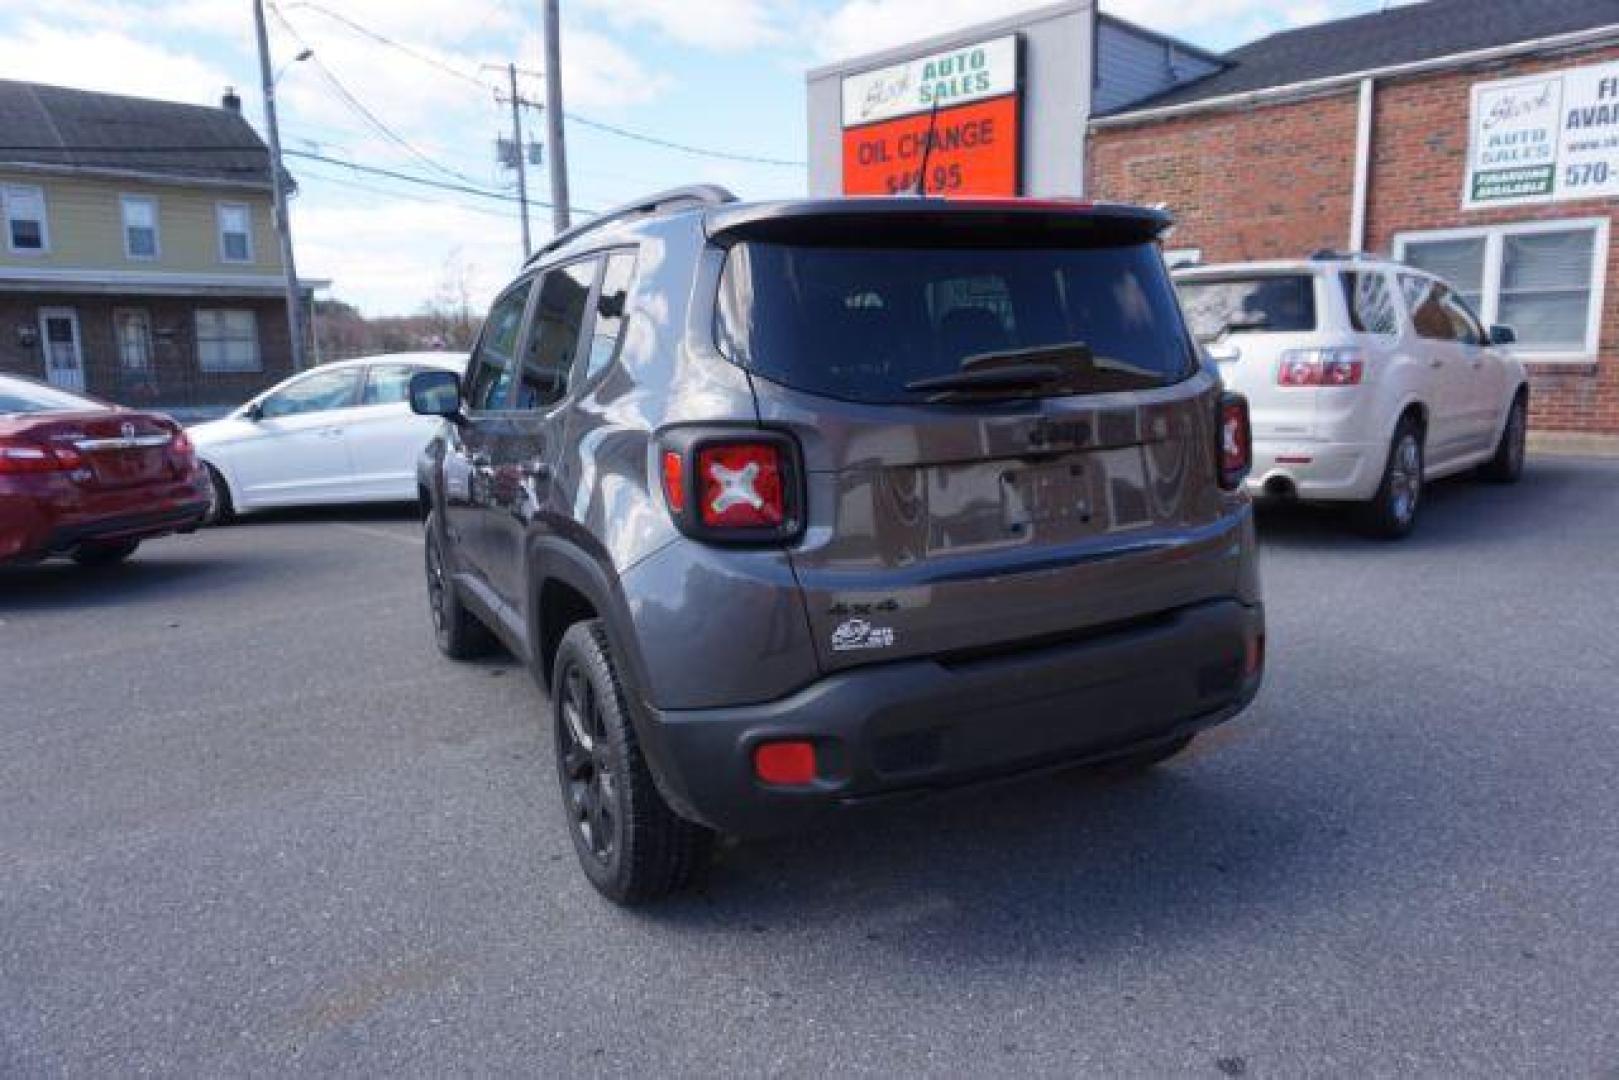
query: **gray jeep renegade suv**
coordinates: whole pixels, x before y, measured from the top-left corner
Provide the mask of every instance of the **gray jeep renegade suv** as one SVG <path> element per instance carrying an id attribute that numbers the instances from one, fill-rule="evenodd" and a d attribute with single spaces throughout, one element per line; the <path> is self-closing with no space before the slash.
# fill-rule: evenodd
<path id="1" fill-rule="evenodd" d="M 1156 242 L 1167 215 L 1140 208 L 1055 202 L 899 198 L 742 204 L 714 187 L 667 192 L 558 236 L 493 304 L 465 375 L 419 373 L 410 389 L 415 410 L 449 419 L 420 462 L 428 586 L 439 647 L 462 659 L 500 640 L 549 688 L 556 762 L 571 835 L 591 883 L 619 903 L 651 899 L 681 886 L 701 863 L 714 833 L 755 834 L 805 826 L 838 807 L 1078 762 L 1143 768 L 1182 749 L 1196 731 L 1236 715 L 1260 685 L 1264 630 L 1251 508 L 1241 489 L 1248 458 L 1246 411 L 1190 341 Z"/>

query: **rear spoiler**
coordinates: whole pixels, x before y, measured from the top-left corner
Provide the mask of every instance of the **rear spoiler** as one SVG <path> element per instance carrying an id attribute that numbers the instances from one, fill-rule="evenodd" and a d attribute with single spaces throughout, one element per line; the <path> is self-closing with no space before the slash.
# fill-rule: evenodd
<path id="1" fill-rule="evenodd" d="M 1156 240 L 1174 221 L 1168 211 L 1124 204 L 1096 203 L 1073 200 L 874 197 L 724 205 L 705 211 L 705 227 L 710 240 L 723 246 L 749 240 L 817 246 L 1088 247 L 1108 247 Z"/>

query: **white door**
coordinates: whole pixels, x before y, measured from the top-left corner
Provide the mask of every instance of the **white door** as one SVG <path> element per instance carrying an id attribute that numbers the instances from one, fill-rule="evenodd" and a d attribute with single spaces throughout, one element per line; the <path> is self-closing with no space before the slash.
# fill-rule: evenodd
<path id="1" fill-rule="evenodd" d="M 410 501 L 417 496 L 416 472 L 417 460 L 443 422 L 437 418 L 413 414 L 409 405 L 409 383 L 411 375 L 426 368 L 401 364 L 376 364 L 369 368 L 359 404 L 346 424 L 357 497 L 380 500 Z"/>
<path id="2" fill-rule="evenodd" d="M 222 449 L 238 488 L 243 508 L 342 502 L 355 498 L 355 484 L 346 431 L 360 388 L 360 368 L 345 368 L 311 372 L 280 387 L 259 402 L 259 415 L 251 435 Z"/>
<path id="3" fill-rule="evenodd" d="M 39 314 L 39 330 L 48 381 L 52 384 L 65 389 L 82 392 L 85 388 L 82 342 L 75 310 L 71 308 L 41 308 Z"/>

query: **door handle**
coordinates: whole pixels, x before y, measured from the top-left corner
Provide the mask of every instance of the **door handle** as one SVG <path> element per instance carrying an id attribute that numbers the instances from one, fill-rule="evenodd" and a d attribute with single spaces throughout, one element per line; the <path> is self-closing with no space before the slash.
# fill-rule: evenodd
<path id="1" fill-rule="evenodd" d="M 1429 366 L 1432 368 L 1437 369 L 1442 367 L 1444 362 L 1441 358 L 1434 358 L 1429 360 Z"/>
<path id="2" fill-rule="evenodd" d="M 341 428 L 328 428 L 321 431 L 322 438 L 338 438 L 342 436 L 343 432 Z"/>

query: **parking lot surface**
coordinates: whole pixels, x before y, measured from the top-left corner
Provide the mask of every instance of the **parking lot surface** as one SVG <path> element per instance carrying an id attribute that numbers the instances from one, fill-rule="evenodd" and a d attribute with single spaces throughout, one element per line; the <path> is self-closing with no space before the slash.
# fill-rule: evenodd
<path id="1" fill-rule="evenodd" d="M 598 899 L 576 867 L 559 806 L 540 691 L 510 658 L 457 666 L 434 652 L 421 581 L 419 530 L 408 511 L 292 514 L 147 545 L 128 567 L 95 573 L 65 563 L 0 576 L 0 1074 L 641 1073 L 1000 1073 L 1256 1076 L 1433 1074 L 1614 1075 L 1619 1066 L 1619 548 L 1619 462 L 1538 459 L 1519 488 L 1441 483 L 1413 540 L 1393 545 L 1355 538 L 1332 513 L 1286 508 L 1261 517 L 1271 646 L 1267 686 L 1254 709 L 1155 775 L 1127 782 L 1064 774 L 864 813 L 820 834 L 724 848 L 700 890 L 654 910 L 623 912 Z"/>

